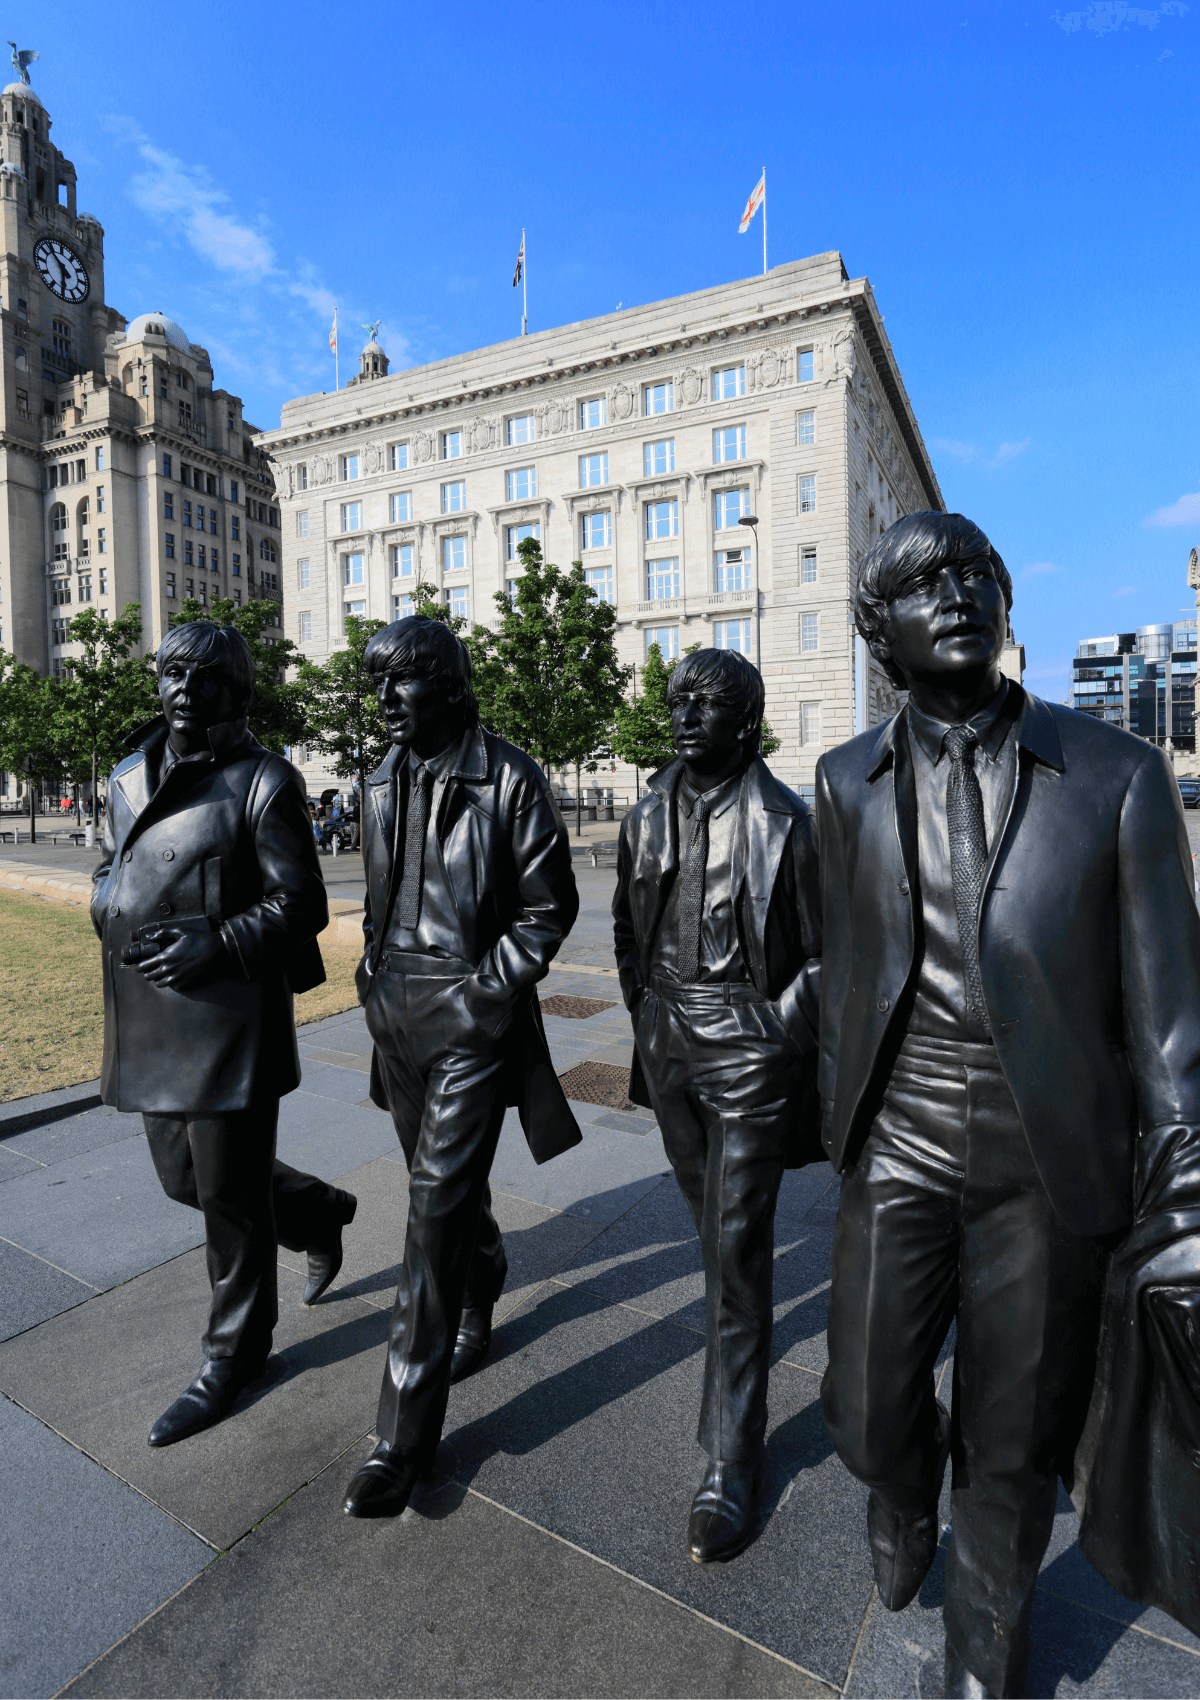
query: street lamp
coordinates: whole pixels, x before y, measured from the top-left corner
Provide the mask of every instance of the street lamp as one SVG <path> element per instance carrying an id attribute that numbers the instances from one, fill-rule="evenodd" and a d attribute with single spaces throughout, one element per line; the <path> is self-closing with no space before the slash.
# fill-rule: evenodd
<path id="1" fill-rule="evenodd" d="M 761 646 L 760 639 L 758 561 L 759 555 L 757 532 L 758 516 L 747 514 L 739 517 L 738 524 L 752 529 L 754 539 L 753 562 L 754 631 L 755 635 L 755 663 L 761 672 Z"/>

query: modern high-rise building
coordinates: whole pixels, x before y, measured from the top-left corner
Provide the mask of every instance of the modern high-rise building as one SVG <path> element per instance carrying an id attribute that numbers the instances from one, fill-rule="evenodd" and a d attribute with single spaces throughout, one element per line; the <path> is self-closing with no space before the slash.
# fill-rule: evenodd
<path id="1" fill-rule="evenodd" d="M 1081 641 L 1073 662 L 1071 706 L 1162 746 L 1186 752 L 1195 752 L 1195 698 L 1197 674 L 1197 622 L 1195 617 L 1183 621 L 1138 627 L 1134 632 L 1109 634 Z"/>
<path id="2" fill-rule="evenodd" d="M 285 631 L 307 657 L 323 661 L 343 640 L 347 614 L 390 620 L 408 611 L 416 583 L 431 582 L 450 609 L 481 625 L 497 622 L 496 601 L 520 575 L 519 544 L 534 536 L 551 562 L 581 561 L 597 596 L 615 604 L 622 660 L 640 667 L 652 642 L 669 658 L 696 644 L 737 648 L 759 663 L 766 682 L 768 719 L 783 743 L 771 764 L 787 783 L 808 791 L 820 751 L 881 720 L 896 707 L 893 688 L 852 628 L 858 567 L 870 543 L 901 514 L 944 502 L 870 284 L 850 279 L 836 251 L 780 266 L 764 275 L 524 337 L 395 373 L 373 338 L 351 386 L 285 403 L 279 428 L 257 438 L 272 459 L 282 515 Z M 313 790 L 330 778 L 318 757 L 296 751 Z M 596 778 L 631 796 L 634 771 L 618 767 Z"/>
<path id="3" fill-rule="evenodd" d="M 75 651 L 65 634 L 71 617 L 90 604 L 108 618 L 133 601 L 141 605 L 145 650 L 154 650 L 185 596 L 280 599 L 279 516 L 268 461 L 255 445 L 238 397 L 216 387 L 209 355 L 166 315 L 148 312 L 128 323 L 104 299 L 104 232 L 97 218 L 76 212 L 76 170 L 50 140 L 51 121 L 33 88 L 17 81 L 0 92 L 0 645 L 42 672 L 59 672 Z"/>

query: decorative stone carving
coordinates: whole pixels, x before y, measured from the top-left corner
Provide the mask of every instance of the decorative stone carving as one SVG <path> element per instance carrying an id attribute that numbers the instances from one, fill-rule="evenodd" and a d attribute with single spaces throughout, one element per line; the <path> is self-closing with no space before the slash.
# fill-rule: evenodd
<path id="1" fill-rule="evenodd" d="M 1187 581 L 1189 588 L 1195 590 L 1200 590 L 1200 550 L 1194 547 L 1189 554 Z"/>
<path id="2" fill-rule="evenodd" d="M 769 388 L 775 387 L 778 383 L 782 374 L 782 363 L 778 352 L 774 349 L 769 348 L 760 355 L 758 366 L 758 376 L 760 385 Z"/>
<path id="3" fill-rule="evenodd" d="M 332 483 L 334 476 L 334 465 L 333 456 L 326 454 L 315 454 L 312 459 L 309 466 L 310 484 L 321 485 Z"/>
<path id="4" fill-rule="evenodd" d="M 367 444 L 363 452 L 365 474 L 371 477 L 384 469 L 385 459 L 383 447 L 378 443 L 372 442 Z"/>
<path id="5" fill-rule="evenodd" d="M 423 429 L 414 430 L 411 440 L 412 453 L 415 461 L 422 463 L 429 461 L 433 457 L 434 441 L 432 433 Z"/>
<path id="6" fill-rule="evenodd" d="M 272 465 L 275 481 L 276 496 L 283 501 L 290 499 L 294 493 L 294 470 L 292 464 L 272 461 Z"/>
<path id="7" fill-rule="evenodd" d="M 619 382 L 612 392 L 611 401 L 613 415 L 619 420 L 628 419 L 633 414 L 636 401 L 636 393 L 632 387 L 626 383 Z"/>
<path id="8" fill-rule="evenodd" d="M 491 421 L 481 417 L 476 419 L 468 429 L 468 446 L 475 452 L 483 452 L 491 447 L 493 429 Z"/>
<path id="9" fill-rule="evenodd" d="M 857 367 L 857 352 L 854 331 L 849 327 L 839 332 L 832 342 L 833 374 L 824 381 L 826 387 L 845 379 L 848 383 L 853 383 Z"/>
<path id="10" fill-rule="evenodd" d="M 557 435 L 567 429 L 571 418 L 571 411 L 567 404 L 555 401 L 548 404 L 545 409 L 545 428 L 550 435 Z"/>
<path id="11" fill-rule="evenodd" d="M 681 375 L 679 380 L 678 389 L 683 402 L 687 405 L 693 405 L 701 399 L 703 392 L 703 379 L 701 374 L 693 368 L 689 367 Z"/>

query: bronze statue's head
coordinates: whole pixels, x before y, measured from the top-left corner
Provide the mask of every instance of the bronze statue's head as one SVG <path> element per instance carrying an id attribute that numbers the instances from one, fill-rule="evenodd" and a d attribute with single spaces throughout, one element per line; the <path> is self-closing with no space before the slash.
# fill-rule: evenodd
<path id="1" fill-rule="evenodd" d="M 667 692 L 676 752 L 690 770 L 706 775 L 749 766 L 759 747 L 766 694 L 759 670 L 741 652 L 725 649 L 705 648 L 694 651 L 677 662 L 670 675 Z"/>
<path id="2" fill-rule="evenodd" d="M 200 736 L 214 726 L 244 716 L 248 710 L 255 684 L 256 664 L 248 643 L 236 628 L 198 619 L 174 627 L 165 635 L 155 657 L 159 693 L 165 717 L 172 734 Z"/>
<path id="3" fill-rule="evenodd" d="M 860 572 L 855 605 L 856 627 L 897 688 L 907 689 L 914 678 L 932 684 L 972 672 L 984 675 L 996 666 L 1005 641 L 1013 596 L 1011 578 L 1000 556 L 981 529 L 963 515 L 922 510 L 897 520 L 869 550 Z"/>
<path id="4" fill-rule="evenodd" d="M 471 661 L 465 643 L 442 622 L 419 615 L 396 621 L 373 635 L 365 648 L 364 664 L 373 681 L 392 743 L 400 747 L 414 746 L 420 756 L 436 754 L 469 725 L 478 724 L 479 713 L 472 686 Z"/>

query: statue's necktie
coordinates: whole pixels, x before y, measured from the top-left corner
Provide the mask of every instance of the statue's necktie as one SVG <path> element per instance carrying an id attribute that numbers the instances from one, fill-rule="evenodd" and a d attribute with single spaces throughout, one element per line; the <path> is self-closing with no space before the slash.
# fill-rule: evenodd
<path id="1" fill-rule="evenodd" d="M 982 793 L 973 762 L 978 736 L 970 725 L 952 726 L 945 736 L 945 747 L 951 761 L 946 793 L 946 802 L 953 890 L 970 1016 L 986 1030 L 990 1030 L 981 981 L 978 947 L 978 922 L 987 858 L 987 850 Z"/>
<path id="2" fill-rule="evenodd" d="M 703 797 L 698 797 L 693 805 L 692 828 L 680 875 L 680 892 L 678 908 L 678 956 L 677 971 L 680 982 L 693 983 L 699 979 L 701 922 L 703 910 L 705 875 L 709 844 L 708 821 L 711 804 Z"/>
<path id="3" fill-rule="evenodd" d="M 407 815 L 403 873 L 399 896 L 399 925 L 406 930 L 415 930 L 419 921 L 422 889 L 424 845 L 428 820 L 430 775 L 423 763 L 411 774 Z"/>

